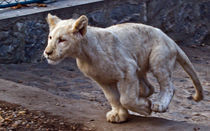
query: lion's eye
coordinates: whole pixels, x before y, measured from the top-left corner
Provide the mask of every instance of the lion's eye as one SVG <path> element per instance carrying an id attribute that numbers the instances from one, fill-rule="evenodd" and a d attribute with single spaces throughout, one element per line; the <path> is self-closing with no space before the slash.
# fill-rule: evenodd
<path id="1" fill-rule="evenodd" d="M 62 38 L 59 38 L 58 41 L 58 43 L 65 42 L 66 40 Z"/>

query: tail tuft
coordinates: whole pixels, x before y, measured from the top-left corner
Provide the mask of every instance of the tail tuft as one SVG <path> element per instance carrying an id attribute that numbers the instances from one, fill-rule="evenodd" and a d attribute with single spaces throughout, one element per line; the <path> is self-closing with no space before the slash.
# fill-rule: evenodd
<path id="1" fill-rule="evenodd" d="M 201 101 L 201 99 L 202 101 L 204 97 L 203 96 L 202 92 L 198 92 L 200 93 L 196 93 L 193 97 L 193 99 L 197 102 Z"/>

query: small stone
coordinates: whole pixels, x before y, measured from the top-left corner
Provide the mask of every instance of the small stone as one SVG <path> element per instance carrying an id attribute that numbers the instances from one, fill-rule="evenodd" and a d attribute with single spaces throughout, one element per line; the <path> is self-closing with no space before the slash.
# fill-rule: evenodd
<path id="1" fill-rule="evenodd" d="M 185 82 L 187 80 L 180 80 L 180 82 Z"/>
<path id="2" fill-rule="evenodd" d="M 18 114 L 21 115 L 25 115 L 26 113 L 26 111 L 19 111 Z"/>
<path id="3" fill-rule="evenodd" d="M 96 101 L 96 98 L 91 98 L 88 100 L 92 101 Z"/>
<path id="4" fill-rule="evenodd" d="M 192 129 L 194 129 L 194 131 L 199 131 L 200 130 L 199 126 L 197 129 L 196 127 Z"/>
<path id="5" fill-rule="evenodd" d="M 26 125 L 28 123 L 26 122 L 22 122 L 22 125 Z"/>
<path id="6" fill-rule="evenodd" d="M 186 119 L 190 119 L 190 117 L 188 116 L 183 117 Z"/>
<path id="7" fill-rule="evenodd" d="M 17 83 L 23 83 L 23 81 L 19 80 L 18 79 Z"/>
<path id="8" fill-rule="evenodd" d="M 196 113 L 192 114 L 195 116 L 200 116 L 202 114 Z"/>
<path id="9" fill-rule="evenodd" d="M 188 100 L 192 100 L 194 98 L 192 96 L 188 96 L 187 98 Z"/>
<path id="10" fill-rule="evenodd" d="M 7 117 L 3 120 L 8 121 L 12 121 L 11 118 L 12 117 Z"/>
<path id="11" fill-rule="evenodd" d="M 93 119 L 89 120 L 92 121 L 96 121 Z"/>
<path id="12" fill-rule="evenodd" d="M 198 47 L 195 45 L 190 46 L 193 48 L 194 48 Z"/>
<path id="13" fill-rule="evenodd" d="M 20 120 L 16 121 L 12 124 L 13 129 L 14 128 L 17 128 L 18 126 L 22 121 Z"/>
<path id="14" fill-rule="evenodd" d="M 203 47 L 206 45 L 204 43 L 200 45 Z"/>
<path id="15" fill-rule="evenodd" d="M 38 119 L 40 117 L 38 116 L 34 116 L 34 119 Z"/>
<path id="16" fill-rule="evenodd" d="M 60 125 L 64 125 L 64 122 L 60 122 Z"/>
<path id="17" fill-rule="evenodd" d="M 187 107 L 184 108 L 188 109 L 193 109 L 191 107 L 187 106 Z"/>
<path id="18" fill-rule="evenodd" d="M 1 123 L 5 121 L 4 120 L 2 116 L 0 114 L 0 121 Z"/>
<path id="19" fill-rule="evenodd" d="M 76 126 L 72 126 L 72 129 L 75 130 L 76 128 Z"/>
<path id="20" fill-rule="evenodd" d="M 210 86 L 210 83 L 208 82 L 203 83 L 207 86 Z"/>
<path id="21" fill-rule="evenodd" d="M 26 128 L 29 128 L 31 126 L 28 124 L 27 123 Z"/>

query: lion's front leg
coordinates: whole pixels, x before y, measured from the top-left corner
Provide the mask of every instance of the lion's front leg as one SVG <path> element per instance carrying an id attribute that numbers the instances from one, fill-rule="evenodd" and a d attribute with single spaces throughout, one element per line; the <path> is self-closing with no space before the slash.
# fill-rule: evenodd
<path id="1" fill-rule="evenodd" d="M 121 105 L 120 100 L 120 96 L 118 90 L 116 86 L 104 86 L 103 84 L 102 88 L 105 95 L 111 106 L 112 110 L 108 112 L 107 111 L 106 118 L 108 122 L 118 123 L 126 121 L 129 115 L 127 109 L 126 109 Z"/>

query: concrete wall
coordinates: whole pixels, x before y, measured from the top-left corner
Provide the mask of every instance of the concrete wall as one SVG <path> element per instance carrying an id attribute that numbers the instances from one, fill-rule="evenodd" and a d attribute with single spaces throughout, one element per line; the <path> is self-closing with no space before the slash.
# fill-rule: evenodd
<path id="1" fill-rule="evenodd" d="M 92 25 L 102 27 L 106 27 L 114 24 L 128 22 L 139 22 L 144 23 L 155 26 L 160 28 L 180 44 L 190 45 L 193 44 L 210 44 L 210 2 L 202 0 L 198 1 L 194 0 L 189 1 L 177 0 L 116 0 L 115 1 L 109 0 L 104 0 L 106 1 L 97 2 L 76 6 L 53 10 L 19 17 L 15 17 L 2 20 L 0 20 L 0 63 L 10 63 L 33 62 L 40 62 L 42 52 L 47 43 L 48 27 L 45 20 L 46 17 L 49 12 L 58 16 L 64 19 L 74 17 L 74 18 L 78 17 L 82 14 L 86 14 L 89 19 L 89 24 Z"/>

